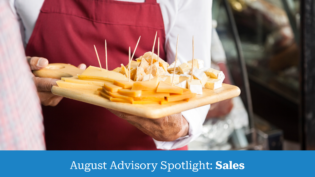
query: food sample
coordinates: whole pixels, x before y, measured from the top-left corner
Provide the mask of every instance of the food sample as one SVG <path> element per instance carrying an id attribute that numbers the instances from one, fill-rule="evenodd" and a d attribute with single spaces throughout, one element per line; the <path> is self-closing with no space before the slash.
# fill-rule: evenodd
<path id="1" fill-rule="evenodd" d="M 207 71 L 206 69 L 205 74 L 211 78 L 216 79 L 224 79 L 225 77 L 224 73 L 221 71 L 216 70 L 211 68 L 207 69 Z"/>

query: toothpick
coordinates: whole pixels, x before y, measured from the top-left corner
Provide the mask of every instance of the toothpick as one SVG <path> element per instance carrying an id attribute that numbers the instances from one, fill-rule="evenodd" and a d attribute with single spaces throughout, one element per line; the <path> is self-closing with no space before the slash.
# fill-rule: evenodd
<path id="1" fill-rule="evenodd" d="M 95 44 L 94 47 L 98 61 L 101 69 L 102 70 L 101 62 L 100 61 L 97 50 Z"/>
<path id="2" fill-rule="evenodd" d="M 106 65 L 106 70 L 108 70 L 108 65 L 107 52 L 107 43 L 105 39 L 105 51 Z"/>
<path id="3" fill-rule="evenodd" d="M 131 49 L 129 45 L 129 58 L 128 71 L 129 75 L 128 73 L 129 76 L 127 77 L 129 78 L 128 82 L 130 82 L 130 69 L 131 59 L 131 55 L 130 57 L 131 53 Z"/>
<path id="4" fill-rule="evenodd" d="M 191 82 L 193 77 L 194 63 L 194 37 L 193 35 L 192 42 L 192 65 L 191 76 L 191 80 L 190 78 Z"/>
<path id="5" fill-rule="evenodd" d="M 138 45 L 141 38 L 141 35 L 138 40 L 132 55 L 131 60 L 132 61 L 136 51 Z"/>
<path id="6" fill-rule="evenodd" d="M 160 49 L 159 51 L 160 47 L 160 38 L 158 38 L 158 58 L 159 60 L 159 55 Z"/>
<path id="7" fill-rule="evenodd" d="M 172 87 L 174 84 L 173 83 L 175 75 L 175 71 L 177 63 L 177 59 L 178 49 L 178 41 L 179 35 L 177 38 L 176 51 L 175 60 L 175 64 L 173 73 L 172 82 Z"/>
<path id="8" fill-rule="evenodd" d="M 149 81 L 151 79 L 152 71 L 153 55 L 155 46 L 157 34 L 157 30 L 156 33 L 153 46 L 152 50 L 151 59 L 150 70 Z"/>

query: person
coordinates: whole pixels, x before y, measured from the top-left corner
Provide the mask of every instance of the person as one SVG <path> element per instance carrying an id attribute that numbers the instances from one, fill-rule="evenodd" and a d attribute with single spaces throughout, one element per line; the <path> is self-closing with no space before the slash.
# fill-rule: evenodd
<path id="1" fill-rule="evenodd" d="M 30 63 L 42 62 L 61 63 L 69 63 L 76 65 L 83 63 L 89 65 L 98 66 L 98 62 L 95 56 L 93 45 L 97 46 L 99 50 L 99 56 L 105 56 L 105 51 L 99 49 L 104 47 L 104 41 L 107 40 L 109 69 L 113 69 L 128 62 L 128 46 L 134 46 L 141 35 L 141 41 L 135 54 L 135 58 L 151 50 L 155 33 L 157 32 L 160 39 L 160 57 L 171 63 L 175 59 L 176 42 L 177 34 L 179 37 L 178 59 L 182 62 L 191 60 L 192 52 L 192 36 L 195 35 L 195 58 L 203 59 L 206 67 L 210 67 L 211 19 L 212 0 L 185 0 L 181 1 L 169 0 L 127 0 L 123 1 L 103 0 L 93 0 L 89 1 L 83 0 L 44 0 L 34 0 L 30 1 L 18 0 L 10 0 L 13 10 L 20 18 L 21 30 L 27 55 L 31 56 Z M 112 112 L 106 109 L 88 104 L 67 99 L 56 98 L 44 105 L 52 105 L 43 107 L 46 143 L 47 149 L 88 149 L 117 150 L 121 149 L 142 150 L 171 149 L 187 149 L 187 144 L 201 134 L 202 126 L 210 106 L 205 106 L 155 120 L 143 118 L 118 112 Z M 41 101 L 45 98 L 40 95 Z M 46 79 L 41 78 L 42 82 Z"/>
<path id="2" fill-rule="evenodd" d="M 45 144 L 43 134 L 43 120 L 39 100 L 36 93 L 36 89 L 32 80 L 32 75 L 26 62 L 23 47 L 21 40 L 19 25 L 17 18 L 10 9 L 8 1 L 0 1 L 0 62 L 0 143 L 0 150 L 45 150 Z"/>

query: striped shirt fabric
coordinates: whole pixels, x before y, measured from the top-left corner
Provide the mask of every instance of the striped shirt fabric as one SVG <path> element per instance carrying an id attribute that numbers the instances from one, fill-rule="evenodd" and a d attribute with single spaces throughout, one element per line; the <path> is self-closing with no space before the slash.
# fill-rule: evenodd
<path id="1" fill-rule="evenodd" d="M 0 0 L 0 150 L 43 150 L 45 149 L 43 121 L 40 104 L 32 78 L 31 72 L 26 60 L 23 47 L 21 40 L 20 30 L 17 16 L 11 10 L 8 0 Z"/>

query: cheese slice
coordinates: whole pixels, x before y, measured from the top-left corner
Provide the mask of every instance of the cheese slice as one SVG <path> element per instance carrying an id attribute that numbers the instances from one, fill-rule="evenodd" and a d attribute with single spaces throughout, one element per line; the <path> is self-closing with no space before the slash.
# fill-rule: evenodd
<path id="1" fill-rule="evenodd" d="M 159 101 L 133 101 L 132 104 L 158 104 L 161 102 Z"/>
<path id="2" fill-rule="evenodd" d="M 170 102 L 178 101 L 182 101 L 186 99 L 194 98 L 196 95 L 196 93 L 193 93 L 189 91 L 190 92 L 186 92 L 182 95 L 172 95 L 169 97 L 167 97 L 167 101 Z"/>
<path id="3" fill-rule="evenodd" d="M 221 71 L 210 68 L 206 70 L 205 73 L 205 74 L 211 78 L 216 79 L 224 79 L 225 77 L 224 73 Z"/>
<path id="4" fill-rule="evenodd" d="M 208 77 L 204 72 L 204 70 L 196 69 L 193 70 L 193 75 L 195 79 L 197 79 L 201 81 L 202 86 L 203 88 L 206 83 L 208 79 Z"/>
<path id="5" fill-rule="evenodd" d="M 208 78 L 208 79 L 205 85 L 205 88 L 213 90 L 223 87 L 222 86 L 223 79 L 216 79 Z"/>
<path id="6" fill-rule="evenodd" d="M 158 93 L 162 92 L 163 93 L 170 93 L 183 94 L 183 89 L 179 87 L 175 86 L 173 86 L 165 82 L 160 82 L 158 87 L 157 88 L 156 92 Z"/>
<path id="7" fill-rule="evenodd" d="M 128 78 L 122 74 L 114 71 L 110 71 L 103 69 L 97 67 L 89 66 L 82 74 L 77 77 L 80 79 L 96 79 L 108 81 L 113 82 L 116 80 L 128 80 Z"/>
<path id="8" fill-rule="evenodd" d="M 159 83 L 159 81 L 157 77 L 155 78 L 154 78 L 148 81 L 136 82 L 133 84 L 132 90 L 141 90 L 152 91 L 156 90 L 157 87 Z"/>
<path id="9" fill-rule="evenodd" d="M 62 78 L 60 79 L 66 82 L 68 82 L 80 84 L 92 85 L 102 87 L 106 81 L 96 81 L 86 80 L 82 80 L 74 78 L 64 77 L 66 78 Z"/>
<path id="10" fill-rule="evenodd" d="M 121 72 L 121 67 L 118 67 L 113 70 L 111 70 L 119 73 Z"/>
<path id="11" fill-rule="evenodd" d="M 130 103 L 132 103 L 133 99 L 132 97 L 127 96 L 120 94 L 116 92 L 112 92 L 108 91 L 105 89 L 102 90 L 110 96 L 114 98 L 117 98 L 124 99 Z"/>
<path id="12" fill-rule="evenodd" d="M 114 85 L 121 87 L 125 89 L 129 89 L 132 88 L 134 81 L 130 80 L 131 81 L 120 81 L 116 80 L 115 82 L 114 80 Z"/>
<path id="13" fill-rule="evenodd" d="M 104 83 L 103 88 L 104 89 L 111 92 L 119 92 L 117 91 L 123 88 L 121 87 L 120 87 L 116 85 L 115 85 L 112 83 Z"/>
<path id="14" fill-rule="evenodd" d="M 134 100 L 137 101 L 153 101 L 158 102 L 163 101 L 166 99 L 162 97 L 135 97 Z"/>
<path id="15" fill-rule="evenodd" d="M 63 88 L 71 89 L 76 90 L 84 89 L 85 90 L 95 90 L 95 91 L 100 88 L 102 87 L 100 86 L 93 85 L 87 84 L 82 84 L 67 82 L 60 80 L 58 81 L 56 81 L 56 82 L 58 86 L 58 87 Z"/>
<path id="16" fill-rule="evenodd" d="M 140 90 L 133 90 L 125 89 L 122 89 L 118 90 L 118 93 L 125 96 L 132 97 L 141 97 L 142 91 Z"/>
<path id="17" fill-rule="evenodd" d="M 99 92 L 100 96 L 101 96 L 110 100 L 111 96 L 107 94 L 107 93 L 102 90 Z"/>
<path id="18" fill-rule="evenodd" d="M 187 85 L 189 90 L 193 93 L 199 94 L 203 94 L 201 81 L 199 80 L 197 80 L 193 79 L 192 81 L 188 80 Z"/>

